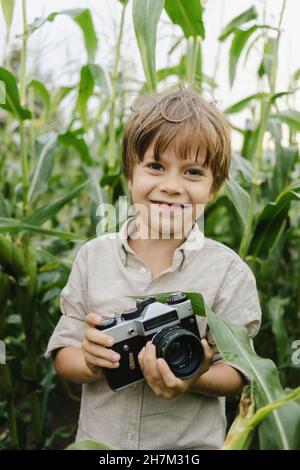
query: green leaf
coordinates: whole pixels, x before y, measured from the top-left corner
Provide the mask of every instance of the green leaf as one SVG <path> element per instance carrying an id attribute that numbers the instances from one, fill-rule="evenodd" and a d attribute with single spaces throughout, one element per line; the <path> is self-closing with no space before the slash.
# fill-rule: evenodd
<path id="1" fill-rule="evenodd" d="M 292 78 L 293 81 L 297 81 L 300 80 L 300 68 L 298 69 L 293 73 Z"/>
<path id="2" fill-rule="evenodd" d="M 34 169 L 28 194 L 28 201 L 31 202 L 40 194 L 47 189 L 48 185 L 48 181 L 53 169 L 54 159 L 57 149 L 57 134 L 54 132 L 49 132 L 47 135 L 43 136 L 43 146 Z"/>
<path id="3" fill-rule="evenodd" d="M 258 70 L 258 74 L 261 78 L 264 74 L 266 74 L 270 82 L 271 80 L 272 68 L 277 47 L 277 38 L 272 38 L 270 36 L 264 44 L 263 59 Z"/>
<path id="4" fill-rule="evenodd" d="M 243 394 L 240 403 L 240 411 L 238 416 L 234 421 L 229 430 L 224 443 L 221 448 L 221 450 L 245 450 L 250 447 L 252 435 L 254 430 L 272 411 L 285 405 L 288 401 L 295 400 L 300 396 L 300 386 L 287 395 L 280 399 L 276 400 L 269 404 L 260 408 L 254 413 L 255 404 L 253 398 L 250 399 L 247 395 L 250 386 L 244 388 Z"/>
<path id="5" fill-rule="evenodd" d="M 12 22 L 14 9 L 15 4 L 15 0 L 1 0 L 1 2 L 3 13 L 7 28 L 9 31 Z"/>
<path id="6" fill-rule="evenodd" d="M 294 130 L 298 132 L 300 132 L 300 112 L 293 109 L 290 109 L 282 111 L 271 115 L 271 118 L 277 119 L 286 124 Z"/>
<path id="7" fill-rule="evenodd" d="M 230 49 L 229 66 L 229 74 L 230 86 L 232 87 L 235 78 L 237 65 L 241 54 L 244 49 L 245 45 L 252 34 L 256 31 L 258 27 L 257 25 L 253 25 L 253 26 L 246 30 L 236 29 L 234 35 L 231 45 Z"/>
<path id="8" fill-rule="evenodd" d="M 300 194 L 290 189 L 288 189 L 283 191 L 278 197 L 275 202 L 270 202 L 266 204 L 258 219 L 252 239 L 249 247 L 248 254 L 262 258 L 266 258 L 277 240 L 287 216 L 290 208 L 291 201 L 300 201 Z"/>
<path id="9" fill-rule="evenodd" d="M 276 146 L 276 163 L 273 172 L 272 178 L 270 182 L 271 187 L 270 195 L 271 193 L 271 199 L 276 199 L 283 189 L 289 186 L 292 182 L 293 172 L 295 165 L 299 158 L 299 151 L 297 145 L 292 145 L 288 147 L 282 147 L 279 140 Z"/>
<path id="10" fill-rule="evenodd" d="M 249 96 L 235 103 L 226 109 L 225 112 L 227 114 L 232 114 L 237 113 L 241 111 L 248 106 L 251 102 L 255 100 L 259 100 L 268 96 L 268 94 L 263 92 L 261 92 Z"/>
<path id="11" fill-rule="evenodd" d="M 248 193 L 230 176 L 226 184 L 226 193 L 228 197 L 232 202 L 238 213 L 245 228 L 247 227 L 247 222 L 251 208 L 250 198 Z"/>
<path id="12" fill-rule="evenodd" d="M 277 369 L 274 363 L 269 359 L 262 358 L 257 355 L 253 348 L 252 341 L 245 327 L 233 324 L 222 319 L 213 313 L 205 303 L 202 295 L 198 293 L 186 293 L 191 302 L 193 310 L 195 314 L 206 315 L 209 327 L 218 349 L 226 363 L 244 373 L 249 379 L 254 381 L 254 395 L 255 401 L 260 408 L 271 404 L 280 398 L 286 401 L 291 399 L 290 393 L 284 391 L 280 383 Z M 300 446 L 300 405 L 294 402 L 287 402 L 283 408 L 274 410 L 269 415 L 261 425 L 259 429 L 261 445 L 263 449 L 298 449 Z M 166 293 L 152 294 L 158 301 L 165 302 L 170 292 Z M 145 298 L 148 296 L 127 296 L 134 299 Z M 298 390 L 293 395 L 298 396 Z"/>
<path id="13" fill-rule="evenodd" d="M 94 27 L 91 14 L 89 9 L 85 8 L 80 8 L 76 9 L 65 10 L 58 12 L 53 12 L 45 18 L 36 18 L 33 23 L 29 27 L 29 34 L 33 33 L 47 22 L 53 22 L 57 15 L 66 15 L 73 19 L 78 25 L 80 27 L 84 37 L 84 41 L 88 57 L 88 62 L 93 62 L 97 48 L 97 38 Z"/>
<path id="14" fill-rule="evenodd" d="M 87 118 L 88 120 L 88 102 L 89 98 L 93 95 L 94 85 L 94 78 L 88 65 L 86 65 L 81 68 L 78 97 L 77 96 L 76 108 L 79 112 L 85 127 L 88 127 Z"/>
<path id="15" fill-rule="evenodd" d="M 219 38 L 220 41 L 224 41 L 229 35 L 243 24 L 255 19 L 259 16 L 258 15 L 256 8 L 253 6 L 236 17 L 227 24 Z"/>
<path id="16" fill-rule="evenodd" d="M 15 220 L 17 219 L 12 219 L 0 217 L 0 233 L 12 233 L 29 232 L 38 233 L 42 235 L 54 236 L 64 240 L 84 240 L 87 238 L 76 233 L 73 233 L 56 230 L 49 229 L 45 229 L 41 228 L 36 225 L 34 225 L 21 221 Z"/>
<path id="17" fill-rule="evenodd" d="M 85 46 L 87 51 L 88 57 L 88 62 L 94 62 L 95 55 L 97 48 L 97 38 L 94 27 L 91 14 L 89 9 L 85 9 L 78 15 L 73 16 L 74 21 L 81 27 L 84 37 Z"/>
<path id="18" fill-rule="evenodd" d="M 289 339 L 284 319 L 285 308 L 289 303 L 289 298 L 272 297 L 269 301 L 267 305 L 270 319 L 271 319 L 271 328 L 275 338 L 276 342 L 276 346 L 279 363 L 280 366 L 285 363 L 288 358 L 289 354 Z"/>
<path id="19" fill-rule="evenodd" d="M 120 172 L 117 173 L 109 175 L 103 175 L 100 180 L 100 185 L 102 188 L 106 186 L 112 188 L 117 184 L 120 179 Z"/>
<path id="20" fill-rule="evenodd" d="M 186 38 L 193 36 L 200 36 L 203 40 L 205 37 L 205 33 L 203 21 L 202 17 L 203 13 L 203 8 L 200 0 L 189 0 L 188 2 L 185 0 L 165 0 L 165 9 L 172 22 L 180 26 Z"/>
<path id="21" fill-rule="evenodd" d="M 232 178 L 234 179 L 237 173 L 241 173 L 244 178 L 248 183 L 252 183 L 253 173 L 254 171 L 253 166 L 249 160 L 240 155 L 236 153 L 233 153 L 232 158 L 230 169 L 230 173 L 232 174 Z"/>
<path id="22" fill-rule="evenodd" d="M 242 371 L 250 378 L 255 381 L 255 400 L 259 407 L 265 406 L 286 395 L 280 383 L 277 369 L 274 363 L 269 359 L 262 358 L 257 355 L 254 350 L 246 328 L 228 322 L 219 318 L 205 305 L 206 314 L 209 327 L 218 349 L 222 355 L 226 363 L 235 367 Z M 266 419 L 259 429 L 261 446 L 264 449 L 297 449 L 300 445 L 300 435 L 299 431 L 300 423 L 300 406 L 292 402 L 288 402 L 282 409 L 273 411 Z"/>
<path id="23" fill-rule="evenodd" d="M 5 85 L 5 103 L 0 104 L 0 108 L 4 109 L 9 112 L 13 114 L 19 120 L 31 119 L 31 114 L 29 110 L 22 107 L 20 101 L 18 89 L 16 80 L 13 74 L 4 68 L 0 67 L 0 81 L 3 81 Z"/>
<path id="24" fill-rule="evenodd" d="M 97 84 L 100 88 L 102 93 L 107 97 L 111 97 L 112 95 L 112 85 L 110 76 L 108 70 L 104 67 L 97 64 L 88 64 L 89 71 L 90 71 L 94 79 L 96 86 Z"/>
<path id="25" fill-rule="evenodd" d="M 114 448 L 107 445 L 108 444 L 103 444 L 96 441 L 90 440 L 85 440 L 81 441 L 76 441 L 76 442 L 69 445 L 66 449 L 67 450 L 109 450 L 114 449 Z"/>
<path id="26" fill-rule="evenodd" d="M 73 199 L 79 195 L 85 188 L 89 186 L 90 182 L 89 180 L 80 185 L 76 188 L 66 194 L 51 204 L 47 204 L 37 209 L 36 209 L 34 213 L 22 219 L 22 223 L 28 224 L 36 226 L 42 225 L 42 224 L 56 215 L 61 209 L 63 207 Z"/>
<path id="27" fill-rule="evenodd" d="M 58 137 L 58 141 L 67 147 L 73 147 L 76 149 L 80 156 L 83 163 L 89 166 L 93 165 L 93 161 L 89 151 L 89 149 L 84 139 L 77 136 L 76 132 L 68 131 L 66 133 L 61 135 Z"/>
<path id="28" fill-rule="evenodd" d="M 164 5 L 164 0 L 157 0 L 154 2 L 150 0 L 133 0 L 133 7 L 132 9 L 133 21 L 136 38 L 140 52 L 144 71 L 146 77 L 147 85 L 150 91 L 156 91 L 156 67 L 155 63 L 156 41 L 157 27 Z"/>
<path id="29" fill-rule="evenodd" d="M 6 236 L 0 235 L 0 261 L 1 265 L 6 272 L 15 276 L 22 275 L 25 269 L 25 265 L 24 254 L 22 248 L 18 246 L 12 241 L 10 237 L 5 234 Z M 0 217 L 0 231 L 5 232 L 9 231 L 5 228 L 5 224 L 10 225 L 15 224 L 15 219 Z M 1 225 L 4 225 L 4 230 L 1 230 Z"/>
<path id="30" fill-rule="evenodd" d="M 41 82 L 37 80 L 33 80 L 29 83 L 28 87 L 33 89 L 37 92 L 43 103 L 45 108 L 46 114 L 48 114 L 50 108 L 51 100 L 50 94 L 47 89 L 45 85 Z"/>
<path id="31" fill-rule="evenodd" d="M 56 112 L 58 107 L 64 99 L 68 94 L 76 88 L 74 87 L 61 87 L 53 94 L 49 111 L 48 117 L 49 117 L 54 113 Z"/>
<path id="32" fill-rule="evenodd" d="M 5 217 L 9 217 L 11 211 L 7 200 L 6 200 L 4 196 L 1 191 L 0 196 L 0 216 Z"/>

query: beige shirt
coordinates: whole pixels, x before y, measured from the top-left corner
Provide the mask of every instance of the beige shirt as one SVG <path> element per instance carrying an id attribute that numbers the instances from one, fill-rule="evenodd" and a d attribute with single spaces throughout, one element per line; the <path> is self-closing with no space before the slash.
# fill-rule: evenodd
<path id="1" fill-rule="evenodd" d="M 255 337 L 260 325 L 261 313 L 254 276 L 249 268 L 234 251 L 218 242 L 205 238 L 195 223 L 186 240 L 174 252 L 172 265 L 153 279 L 150 270 L 128 245 L 127 237 L 135 228 L 135 217 L 124 223 L 119 233 L 103 235 L 86 243 L 79 249 L 67 284 L 61 292 L 61 307 L 62 315 L 49 341 L 46 357 L 50 357 L 52 351 L 65 346 L 81 347 L 87 327 L 84 321 L 85 315 L 90 312 L 98 313 L 105 318 L 112 318 L 115 312 L 121 312 L 134 306 L 135 301 L 125 296 L 149 295 L 161 292 L 180 291 L 201 293 L 209 307 L 219 316 L 236 324 L 246 326 L 251 336 Z M 224 440 L 226 426 L 224 397 L 210 397 L 194 392 L 182 394 L 172 399 L 157 397 L 145 381 L 116 392 L 111 391 L 104 377 L 96 382 L 83 385 L 77 440 L 92 439 L 120 449 L 218 449 Z M 196 317 L 202 337 L 206 336 L 206 318 Z M 217 351 L 213 361 L 221 361 Z"/>

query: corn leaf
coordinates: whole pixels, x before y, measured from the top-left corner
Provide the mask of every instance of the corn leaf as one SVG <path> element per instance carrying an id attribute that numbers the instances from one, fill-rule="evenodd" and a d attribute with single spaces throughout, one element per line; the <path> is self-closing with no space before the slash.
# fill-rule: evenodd
<path id="1" fill-rule="evenodd" d="M 31 202 L 36 199 L 37 196 L 47 189 L 48 185 L 48 181 L 51 174 L 53 168 L 54 160 L 57 150 L 57 134 L 54 132 L 50 132 L 43 138 L 47 140 L 43 146 L 41 152 L 39 156 L 32 176 L 31 181 L 30 187 L 28 193 L 28 201 Z"/>
<path id="2" fill-rule="evenodd" d="M 220 41 L 224 41 L 230 34 L 242 25 L 249 22 L 250 21 L 256 19 L 258 15 L 256 10 L 254 6 L 253 6 L 236 17 L 227 24 L 219 38 Z"/>
<path id="3" fill-rule="evenodd" d="M 226 194 L 233 204 L 238 213 L 243 224 L 245 229 L 247 226 L 247 222 L 251 208 L 250 198 L 247 192 L 230 176 L 226 184 Z"/>
<path id="4" fill-rule="evenodd" d="M 226 363 L 237 367 L 245 373 L 245 375 L 254 381 L 256 385 L 255 394 L 255 400 L 259 408 L 265 406 L 286 395 L 280 383 L 277 369 L 274 363 L 269 359 L 262 358 L 257 355 L 253 348 L 246 328 L 232 324 L 219 318 L 205 304 L 205 309 L 209 327 L 216 344 Z M 281 409 L 273 411 L 266 419 L 259 429 L 260 441 L 262 449 L 296 449 L 300 447 L 300 407 L 297 403 L 290 402 Z"/>
<path id="5" fill-rule="evenodd" d="M 150 0 L 133 0 L 133 5 L 132 9 L 133 21 L 136 38 L 140 52 L 142 62 L 148 88 L 152 91 L 156 90 L 156 62 L 155 58 L 157 26 L 164 6 L 164 0 L 157 0 L 154 2 Z"/>
<path id="6" fill-rule="evenodd" d="M 286 124 L 294 130 L 298 132 L 300 132 L 300 112 L 293 109 L 291 109 L 287 110 L 281 111 L 272 115 L 271 114 L 271 118 L 277 119 Z"/>
<path id="7" fill-rule="evenodd" d="M 2 67 L 0 67 L 0 81 L 4 82 L 5 88 L 5 102 L 3 103 L 0 102 L 0 108 L 1 108 L 13 114 L 16 118 L 20 120 L 31 119 L 31 114 L 29 110 L 22 107 L 20 102 L 19 93 L 16 80 L 13 74 L 9 71 Z"/>
<path id="8" fill-rule="evenodd" d="M 50 104 L 50 110 L 49 108 L 48 118 L 54 113 L 56 112 L 58 107 L 64 99 L 67 96 L 73 91 L 75 87 L 59 87 L 57 91 L 53 94 Z"/>
<path id="9" fill-rule="evenodd" d="M 34 225 L 21 221 L 14 219 L 0 217 L 0 233 L 12 233 L 29 232 L 38 233 L 42 235 L 47 235 L 56 237 L 65 240 L 84 240 L 87 238 L 76 233 L 67 232 L 51 229 L 44 229 L 36 225 Z"/>
<path id="10" fill-rule="evenodd" d="M 83 36 L 89 62 L 93 62 L 95 55 L 97 47 L 97 38 L 94 27 L 91 14 L 89 9 L 85 8 L 79 8 L 75 9 L 65 10 L 58 12 L 53 12 L 45 18 L 36 18 L 33 23 L 29 26 L 28 30 L 29 34 L 33 34 L 36 30 L 43 26 L 47 22 L 53 22 L 55 18 L 59 15 L 66 15 L 73 19 L 81 29 Z"/>
<path id="11" fill-rule="evenodd" d="M 9 31 L 12 22 L 14 9 L 15 4 L 15 0 L 1 0 L 1 4 L 3 13 L 7 28 Z"/>
<path id="12" fill-rule="evenodd" d="M 236 71 L 239 59 L 244 49 L 245 45 L 252 34 L 256 31 L 258 27 L 257 25 L 254 25 L 248 29 L 244 30 L 239 29 L 235 30 L 233 39 L 231 45 L 230 49 L 229 66 L 229 76 L 230 86 L 232 87 L 235 79 Z"/>
<path id="13" fill-rule="evenodd" d="M 295 190 L 288 189 L 283 191 L 278 197 L 275 202 L 268 202 L 259 216 L 249 248 L 248 254 L 262 258 L 266 258 L 274 245 L 280 233 L 289 211 L 292 200 L 300 202 L 300 188 L 295 188 Z"/>
<path id="14" fill-rule="evenodd" d="M 55 216 L 61 209 L 63 207 L 73 199 L 79 195 L 83 189 L 85 189 L 90 183 L 90 181 L 86 181 L 73 190 L 69 192 L 51 204 L 47 204 L 39 208 L 32 214 L 23 219 L 22 222 L 24 224 L 28 224 L 32 226 L 37 226 L 41 225 L 48 220 Z"/>
<path id="15" fill-rule="evenodd" d="M 235 103 L 226 109 L 225 112 L 227 114 L 232 114 L 237 113 L 241 111 L 248 106 L 251 102 L 255 100 L 259 100 L 268 96 L 268 94 L 263 92 L 259 93 L 257 93 L 249 96 Z"/>
<path id="16" fill-rule="evenodd" d="M 67 132 L 63 134 L 58 137 L 58 141 L 64 145 L 66 147 L 72 147 L 78 152 L 83 164 L 90 166 L 93 164 L 93 160 L 88 147 L 83 137 L 79 137 L 76 132 L 72 131 L 67 131 Z"/>
<path id="17" fill-rule="evenodd" d="M 46 87 L 41 81 L 37 80 L 31 80 L 31 81 L 28 86 L 28 88 L 32 88 L 38 95 L 41 99 L 43 103 L 45 110 L 45 114 L 48 114 L 50 109 L 51 103 L 51 97 Z"/>
<path id="18" fill-rule="evenodd" d="M 257 426 L 273 411 L 281 407 L 290 401 L 297 400 L 300 396 L 300 386 L 282 398 L 260 408 L 254 413 L 255 406 L 254 401 L 247 397 L 248 391 L 247 386 L 244 390 L 240 403 L 240 410 L 239 414 L 232 424 L 229 430 L 224 443 L 221 449 L 224 450 L 245 450 L 249 448 L 253 432 L 256 426 Z"/>
<path id="19" fill-rule="evenodd" d="M 269 359 L 259 357 L 253 349 L 252 342 L 245 327 L 235 325 L 216 316 L 205 303 L 202 295 L 198 293 L 184 292 L 191 301 L 193 310 L 196 315 L 206 316 L 210 330 L 218 348 L 226 363 L 242 371 L 249 379 L 254 381 L 255 385 L 254 390 L 254 398 L 259 408 L 269 405 L 279 399 L 287 399 L 288 393 L 283 390 L 279 378 L 277 369 L 274 363 Z M 300 405 L 295 402 L 290 402 L 279 410 L 274 410 L 266 419 L 259 429 L 260 435 L 260 442 L 263 449 L 298 449 L 300 445 Z M 152 294 L 158 301 L 165 302 L 170 292 L 165 293 Z M 127 296 L 134 299 L 145 298 L 148 296 Z"/>
<path id="20" fill-rule="evenodd" d="M 108 70 L 104 67 L 97 64 L 88 64 L 87 66 L 94 80 L 95 84 L 99 86 L 101 90 L 101 94 L 102 93 L 107 97 L 111 97 L 113 93 L 112 90 L 112 85 L 110 76 Z"/>
<path id="21" fill-rule="evenodd" d="M 269 80 L 271 83 L 272 68 L 277 47 L 277 39 L 275 38 L 269 37 L 265 43 L 264 47 L 263 58 L 263 59 L 258 70 L 258 75 L 261 77 L 266 74 Z"/>
<path id="22" fill-rule="evenodd" d="M 202 18 L 203 12 L 203 8 L 200 0 L 189 0 L 188 2 L 184 0 L 165 0 L 165 9 L 172 22 L 180 26 L 186 38 L 193 36 L 193 37 L 200 36 L 203 40 L 205 37 L 205 33 L 204 26 Z"/>
<path id="23" fill-rule="evenodd" d="M 78 95 L 76 104 L 76 108 L 79 112 L 83 123 L 85 127 L 88 127 L 88 103 L 89 99 L 93 94 L 95 81 L 92 73 L 88 65 L 84 65 L 81 69 Z"/>

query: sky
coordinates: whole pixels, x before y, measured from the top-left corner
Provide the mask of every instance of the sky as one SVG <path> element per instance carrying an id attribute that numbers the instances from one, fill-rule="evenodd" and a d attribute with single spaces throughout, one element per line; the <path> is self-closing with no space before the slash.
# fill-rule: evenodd
<path id="1" fill-rule="evenodd" d="M 206 38 L 203 44 L 203 65 L 204 73 L 214 78 L 218 84 L 214 97 L 222 110 L 243 98 L 259 91 L 257 83 L 256 72 L 262 52 L 253 48 L 246 65 L 241 60 L 234 86 L 230 89 L 228 77 L 228 63 L 229 41 L 219 49 L 218 37 L 223 27 L 233 18 L 254 4 L 258 10 L 262 14 L 265 5 L 268 25 L 277 26 L 282 0 L 206 0 L 204 21 L 206 29 Z M 81 66 L 86 63 L 86 55 L 80 29 L 72 20 L 65 16 L 58 16 L 53 23 L 47 23 L 32 35 L 29 41 L 29 56 L 28 69 L 32 70 L 33 62 L 43 75 L 50 74 L 55 85 L 70 85 L 77 81 Z M 37 17 L 45 16 L 52 12 L 66 9 L 87 7 L 91 9 L 99 43 L 96 62 L 106 66 L 112 66 L 117 32 L 120 23 L 121 3 L 116 0 L 50 0 L 27 0 L 27 14 L 29 24 Z M 299 53 L 300 33 L 299 23 L 300 11 L 300 0 L 288 0 L 282 26 L 283 30 L 280 46 L 277 91 L 283 91 L 287 89 L 291 75 L 300 67 Z M 131 14 L 131 0 L 127 9 L 121 53 L 131 77 L 143 80 L 144 75 L 134 35 Z M 174 25 L 169 26 L 167 16 L 163 13 L 158 29 L 158 37 L 156 59 L 158 69 L 167 65 L 175 65 L 180 53 L 180 49 L 170 57 L 168 51 L 175 38 L 180 36 L 180 28 Z M 21 0 L 16 0 L 16 4 L 11 33 L 11 44 L 21 41 L 14 36 L 22 32 Z M 5 24 L 1 13 L 0 15 L 0 60 L 2 61 L 4 50 L 3 46 L 5 30 Z M 233 122 L 240 124 L 241 116 L 232 116 Z M 299 92 L 293 105 L 299 109 Z M 242 115 L 242 120 L 248 117 Z"/>

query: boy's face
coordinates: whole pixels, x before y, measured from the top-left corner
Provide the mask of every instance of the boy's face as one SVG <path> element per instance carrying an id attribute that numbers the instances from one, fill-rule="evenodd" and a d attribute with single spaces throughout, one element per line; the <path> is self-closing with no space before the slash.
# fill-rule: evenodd
<path id="1" fill-rule="evenodd" d="M 159 234 L 159 238 L 178 238 L 183 239 L 191 229 L 194 222 L 204 211 L 204 205 L 214 196 L 211 192 L 213 177 L 210 167 L 203 167 L 204 155 L 199 154 L 196 162 L 196 156 L 189 160 L 178 160 L 173 150 L 168 151 L 161 155 L 159 163 L 154 160 L 152 146 L 145 152 L 144 161 L 134 165 L 132 180 L 128 181 L 128 185 L 139 221 L 151 230 L 150 234 L 155 234 L 154 239 Z M 163 202 L 171 204 L 159 204 Z"/>

